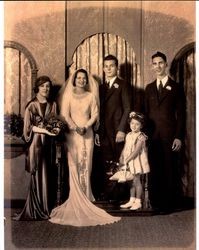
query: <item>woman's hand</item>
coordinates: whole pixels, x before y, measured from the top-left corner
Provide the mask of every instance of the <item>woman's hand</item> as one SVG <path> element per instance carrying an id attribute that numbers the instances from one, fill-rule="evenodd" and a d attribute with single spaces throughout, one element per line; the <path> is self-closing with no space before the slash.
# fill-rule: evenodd
<path id="1" fill-rule="evenodd" d="M 84 135 L 86 132 L 86 128 L 84 127 L 80 128 L 82 127 L 77 127 L 76 130 L 77 133 L 81 135 Z"/>
<path id="2" fill-rule="evenodd" d="M 49 132 L 47 129 L 38 127 L 37 126 L 33 126 L 33 132 L 35 133 L 46 134 L 50 136 L 56 136 L 56 134 Z"/>
<path id="3" fill-rule="evenodd" d="M 119 169 L 123 171 L 125 171 L 127 167 L 126 165 L 121 165 Z"/>
<path id="4" fill-rule="evenodd" d="M 53 130 L 52 130 L 55 135 L 58 135 L 60 133 L 61 129 L 59 128 L 53 128 Z"/>
<path id="5" fill-rule="evenodd" d="M 44 133 L 50 136 L 57 136 L 57 134 L 51 132 L 45 129 L 44 128 L 45 132 Z"/>
<path id="6" fill-rule="evenodd" d="M 119 163 L 120 165 L 124 165 L 124 159 L 122 155 L 119 159 Z"/>

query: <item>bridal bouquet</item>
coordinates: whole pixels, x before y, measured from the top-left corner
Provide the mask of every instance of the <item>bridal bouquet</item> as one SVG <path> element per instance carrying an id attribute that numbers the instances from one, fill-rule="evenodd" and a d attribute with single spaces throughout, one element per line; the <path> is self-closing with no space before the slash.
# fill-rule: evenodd
<path id="1" fill-rule="evenodd" d="M 37 126 L 42 127 L 48 130 L 48 131 L 57 135 L 58 134 L 61 132 L 65 131 L 67 127 L 65 122 L 58 116 L 52 115 L 47 116 L 49 117 L 42 118 L 41 116 L 37 116 L 36 119 Z"/>
<path id="2" fill-rule="evenodd" d="M 46 126 L 45 126 L 47 130 L 55 134 L 58 134 L 59 132 L 60 130 L 60 132 L 65 130 L 66 128 L 66 124 L 62 121 L 61 120 L 58 116 L 50 116 L 46 121 Z"/>

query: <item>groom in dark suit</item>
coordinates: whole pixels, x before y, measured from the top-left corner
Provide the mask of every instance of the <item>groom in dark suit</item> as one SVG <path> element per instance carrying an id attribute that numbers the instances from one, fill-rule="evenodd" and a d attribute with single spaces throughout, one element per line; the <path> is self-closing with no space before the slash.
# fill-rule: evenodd
<path id="1" fill-rule="evenodd" d="M 131 89 L 130 84 L 119 78 L 117 74 L 118 70 L 118 61 L 116 57 L 112 55 L 109 55 L 104 58 L 104 62 L 103 67 L 105 75 L 105 81 L 100 87 L 100 126 L 99 130 L 100 142 L 100 146 L 102 154 L 102 160 L 105 167 L 106 165 L 106 176 L 112 172 L 113 168 L 117 166 L 114 164 L 119 162 L 119 158 L 124 145 L 125 136 L 127 131 L 128 125 L 128 116 L 131 110 Z M 113 185 L 108 185 L 108 187 L 104 192 L 111 193 L 113 199 L 119 199 L 117 192 Z"/>
<path id="2" fill-rule="evenodd" d="M 152 206 L 158 209 L 162 213 L 166 213 L 172 211 L 174 207 L 175 200 L 177 196 L 177 185 L 179 182 L 180 177 L 177 170 L 178 166 L 177 161 L 178 153 L 181 149 L 184 132 L 185 118 L 185 98 L 182 86 L 171 79 L 166 73 L 167 65 L 167 60 L 166 55 L 160 52 L 156 52 L 152 57 L 152 66 L 156 76 L 156 80 L 149 84 L 147 86 L 145 90 L 145 113 L 148 118 L 149 126 L 149 158 L 151 170 L 150 177 L 150 197 Z"/>

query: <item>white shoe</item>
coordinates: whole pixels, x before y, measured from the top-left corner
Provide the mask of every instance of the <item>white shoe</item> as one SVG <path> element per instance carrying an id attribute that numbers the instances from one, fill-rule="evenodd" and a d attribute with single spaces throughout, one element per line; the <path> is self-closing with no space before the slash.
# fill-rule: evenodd
<path id="1" fill-rule="evenodd" d="M 130 210 L 136 210 L 142 207 L 142 205 L 140 199 L 138 199 L 140 200 L 136 199 L 133 204 L 130 208 Z"/>
<path id="2" fill-rule="evenodd" d="M 122 208 L 128 208 L 132 207 L 135 200 L 135 198 L 130 198 L 130 200 L 126 203 L 122 205 L 119 206 Z"/>

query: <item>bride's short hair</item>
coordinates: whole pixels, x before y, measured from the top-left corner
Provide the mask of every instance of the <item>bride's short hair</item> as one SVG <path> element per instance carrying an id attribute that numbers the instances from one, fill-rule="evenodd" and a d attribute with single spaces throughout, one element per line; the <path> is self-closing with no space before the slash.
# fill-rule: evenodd
<path id="1" fill-rule="evenodd" d="M 73 82 L 73 86 L 77 86 L 75 84 L 76 77 L 77 79 L 77 74 L 80 72 L 85 74 L 86 78 L 86 83 L 87 85 L 89 80 L 88 79 L 88 74 L 86 70 L 84 69 L 79 69 L 75 72 Z"/>

